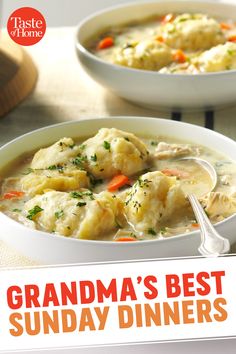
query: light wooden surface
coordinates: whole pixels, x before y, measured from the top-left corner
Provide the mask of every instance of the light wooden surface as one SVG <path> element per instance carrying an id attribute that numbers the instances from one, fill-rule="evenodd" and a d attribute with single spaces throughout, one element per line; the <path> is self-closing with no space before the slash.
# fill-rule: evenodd
<path id="1" fill-rule="evenodd" d="M 74 47 L 74 38 L 75 28 L 60 28 L 48 29 L 45 36 L 41 42 L 34 46 L 27 48 L 37 65 L 39 73 L 39 78 L 35 91 L 19 106 L 4 117 L 0 119 L 0 144 L 3 144 L 20 135 L 35 129 L 48 125 L 71 120 L 77 120 L 83 117 L 87 118 L 92 117 L 107 117 L 117 115 L 143 116 L 162 117 L 167 119 L 171 119 L 171 112 L 152 111 L 136 106 L 117 97 L 113 94 L 104 89 L 94 82 L 83 70 L 80 66 L 77 60 Z M 214 126 L 215 130 L 236 140 L 236 106 L 215 112 L 215 117 Z M 21 265 L 26 263 L 16 253 L 8 251 L 7 247 L 0 243 L 0 264 L 5 265 Z M 205 121 L 203 112 L 197 112 L 183 115 L 182 121 L 204 126 Z"/>
<path id="2" fill-rule="evenodd" d="M 20 46 L 16 44 L 5 34 L 1 36 L 0 47 L 0 117 L 8 113 L 12 109 L 18 105 L 22 100 L 26 98 L 33 89 L 35 85 L 37 78 L 37 70 L 31 58 L 27 52 Z"/>

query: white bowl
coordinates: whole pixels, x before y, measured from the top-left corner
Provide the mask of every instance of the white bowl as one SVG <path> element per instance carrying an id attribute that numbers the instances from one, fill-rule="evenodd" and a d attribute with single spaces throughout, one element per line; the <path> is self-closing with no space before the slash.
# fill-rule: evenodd
<path id="1" fill-rule="evenodd" d="M 236 91 L 236 70 L 213 73 L 199 74 L 194 75 L 190 74 L 186 75 L 182 74 L 162 74 L 157 72 L 133 69 L 109 63 L 97 57 L 85 48 L 86 41 L 95 34 L 110 26 L 122 24 L 134 20 L 139 20 L 154 14 L 165 14 L 171 12 L 202 12 L 213 16 L 227 18 L 236 20 L 236 3 L 228 4 L 214 1 L 210 2 L 194 1 L 166 1 L 144 2 L 140 2 L 113 7 L 101 12 L 96 13 L 83 21 L 78 27 L 76 34 L 76 49 L 78 57 L 82 65 L 89 75 L 96 81 L 121 97 L 137 103 L 137 104 L 151 108 L 170 108 L 177 111 L 181 109 L 203 109 L 207 110 L 217 107 L 235 103 Z"/>
<path id="2" fill-rule="evenodd" d="M 11 219 L 4 214 L 0 212 L 0 238 L 25 255 L 37 261 L 47 264 L 117 260 L 154 258 L 197 255 L 197 251 L 200 241 L 200 235 L 198 231 L 159 240 L 125 243 L 98 241 L 80 240 L 58 236 L 28 228 Z M 233 159 L 236 155 L 236 143 L 225 136 L 198 126 L 172 121 L 154 118 L 118 117 L 107 119 L 94 119 L 58 124 L 37 130 L 17 138 L 0 149 L 0 170 L 22 154 L 52 143 L 65 136 L 82 138 L 96 133 L 100 127 L 114 127 L 132 132 L 139 135 L 161 135 L 185 139 L 197 144 L 201 144 L 218 151 Z M 236 214 L 216 225 L 217 230 L 229 239 L 231 243 L 236 242 L 235 228 L 236 224 Z"/>

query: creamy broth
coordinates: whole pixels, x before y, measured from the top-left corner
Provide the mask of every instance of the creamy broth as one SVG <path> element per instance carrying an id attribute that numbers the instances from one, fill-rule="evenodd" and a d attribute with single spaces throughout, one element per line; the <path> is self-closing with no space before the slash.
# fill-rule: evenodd
<path id="1" fill-rule="evenodd" d="M 137 69 L 157 71 L 163 73 L 184 73 L 193 74 L 228 70 L 232 70 L 236 69 L 236 23 L 229 19 L 216 19 L 204 14 L 185 14 L 168 14 L 164 16 L 153 16 L 142 21 L 109 28 L 98 34 L 87 42 L 87 48 L 93 53 L 100 58 L 111 63 L 120 65 L 131 68 Z"/>
<path id="2" fill-rule="evenodd" d="M 19 158 L 1 173 L 1 191 L 0 210 L 13 219 L 29 227 L 72 238 L 118 241 L 144 240 L 167 237 L 195 230 L 199 227 L 194 217 L 192 210 L 185 197 L 188 192 L 196 194 L 213 223 L 222 220 L 236 212 L 236 164 L 229 159 L 210 149 L 163 136 L 155 137 L 136 137 L 132 134 L 114 129 L 103 128 L 91 139 L 75 140 L 65 138 L 51 146 Z M 215 167 L 219 181 L 214 191 L 210 193 L 212 186 L 212 181 L 207 171 L 199 164 L 190 160 L 185 161 L 180 159 L 187 156 L 195 156 L 208 161 Z M 118 175 L 118 181 L 112 182 Z M 51 158 L 58 160 L 55 164 Z M 76 182 L 78 188 L 74 188 Z"/>

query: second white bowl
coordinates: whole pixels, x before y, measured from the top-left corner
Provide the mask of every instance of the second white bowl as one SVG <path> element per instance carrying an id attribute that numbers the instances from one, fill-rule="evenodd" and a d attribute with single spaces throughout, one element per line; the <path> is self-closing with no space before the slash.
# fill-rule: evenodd
<path id="1" fill-rule="evenodd" d="M 228 4 L 214 1 L 210 2 L 196 1 L 172 1 L 167 0 L 161 1 L 128 4 L 114 7 L 95 14 L 84 20 L 78 27 L 76 35 L 76 49 L 78 57 L 82 65 L 89 75 L 95 80 L 118 95 L 140 105 L 152 108 L 170 108 L 177 111 L 183 109 L 202 109 L 206 110 L 234 103 L 236 95 L 236 70 L 215 73 L 197 74 L 161 74 L 157 72 L 133 69 L 111 64 L 98 58 L 86 49 L 86 41 L 91 37 L 100 32 L 106 28 L 133 21 L 134 20 L 141 20 L 153 14 L 165 14 L 171 12 L 181 13 L 192 12 L 205 13 L 215 17 L 232 19 L 236 21 L 236 4 Z"/>

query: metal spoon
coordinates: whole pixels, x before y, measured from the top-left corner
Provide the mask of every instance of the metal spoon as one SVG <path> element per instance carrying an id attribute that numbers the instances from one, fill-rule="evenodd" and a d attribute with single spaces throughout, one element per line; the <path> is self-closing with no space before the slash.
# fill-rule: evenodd
<path id="1" fill-rule="evenodd" d="M 217 178 L 218 180 L 217 174 L 215 169 L 211 163 L 203 159 L 196 157 L 185 157 L 178 160 L 179 161 L 193 161 L 197 163 L 203 167 L 209 174 L 211 178 L 212 182 L 212 186 L 210 191 L 209 189 L 209 192 L 213 191 L 215 188 L 217 184 Z"/>
<path id="2" fill-rule="evenodd" d="M 196 219 L 199 224 L 201 232 L 201 243 L 198 249 L 199 253 L 204 256 L 218 256 L 222 254 L 228 253 L 230 249 L 230 245 L 229 240 L 221 236 L 216 230 L 207 216 L 203 208 L 197 198 L 194 194 L 187 194 L 186 196 L 190 203 L 194 212 Z M 208 172 L 211 177 L 212 181 L 212 188 L 208 191 L 210 192 L 214 190 L 216 186 L 217 182 L 217 174 L 214 167 L 207 161 L 199 158 L 193 157 L 187 157 L 180 160 L 194 160 L 205 168 Z"/>

